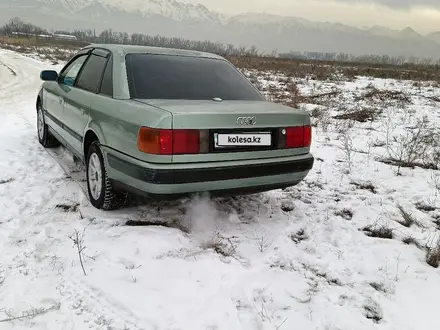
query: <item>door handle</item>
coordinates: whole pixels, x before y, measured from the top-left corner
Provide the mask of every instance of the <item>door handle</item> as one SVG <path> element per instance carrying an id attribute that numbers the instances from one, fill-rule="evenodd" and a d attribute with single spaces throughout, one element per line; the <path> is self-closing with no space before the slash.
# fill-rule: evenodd
<path id="1" fill-rule="evenodd" d="M 60 105 L 64 105 L 64 99 L 63 98 L 59 98 L 59 103 Z"/>

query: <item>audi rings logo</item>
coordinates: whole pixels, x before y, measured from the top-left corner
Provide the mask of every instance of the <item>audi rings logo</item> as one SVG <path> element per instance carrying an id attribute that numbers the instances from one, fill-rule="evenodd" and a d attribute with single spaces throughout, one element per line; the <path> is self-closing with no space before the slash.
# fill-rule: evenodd
<path id="1" fill-rule="evenodd" d="M 250 117 L 238 117 L 236 121 L 236 124 L 239 125 L 255 125 L 256 123 L 256 117 L 254 116 Z"/>

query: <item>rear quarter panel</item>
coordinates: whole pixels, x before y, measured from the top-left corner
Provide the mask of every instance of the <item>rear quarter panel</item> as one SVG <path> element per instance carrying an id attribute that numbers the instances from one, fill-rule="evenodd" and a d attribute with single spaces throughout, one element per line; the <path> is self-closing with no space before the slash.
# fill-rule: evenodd
<path id="1" fill-rule="evenodd" d="M 165 156 L 151 155 L 141 152 L 137 148 L 137 137 L 140 127 L 144 126 L 167 129 L 172 127 L 172 117 L 169 112 L 142 104 L 138 102 L 130 100 L 119 100 L 97 94 L 91 106 L 90 121 L 86 130 L 90 129 L 95 132 L 99 139 L 101 144 L 114 152 L 119 152 L 138 159 L 144 161 L 155 163 L 171 163 L 173 156 Z"/>

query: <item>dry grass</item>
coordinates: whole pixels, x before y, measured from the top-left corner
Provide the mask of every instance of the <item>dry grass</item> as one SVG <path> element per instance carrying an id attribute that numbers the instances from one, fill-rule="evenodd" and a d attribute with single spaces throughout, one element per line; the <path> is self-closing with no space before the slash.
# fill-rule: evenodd
<path id="1" fill-rule="evenodd" d="M 359 182 L 353 181 L 350 183 L 359 189 L 363 190 L 367 190 L 374 194 L 377 194 L 377 191 L 375 186 L 370 182 Z"/>
<path id="2" fill-rule="evenodd" d="M 364 94 L 357 97 L 356 101 L 366 100 L 376 104 L 379 102 L 386 103 L 390 102 L 397 103 L 401 105 L 407 105 L 412 103 L 411 97 L 406 93 L 402 91 L 391 90 L 383 89 L 379 89 L 372 85 L 369 86 L 368 85 Z"/>
<path id="3" fill-rule="evenodd" d="M 397 220 L 397 222 L 403 226 L 408 228 L 414 225 L 420 226 L 420 225 L 419 221 L 404 209 L 403 206 L 399 205 L 397 207 L 402 217 L 402 220 Z"/>
<path id="4" fill-rule="evenodd" d="M 418 240 L 411 236 L 407 236 L 402 239 L 402 242 L 407 245 L 413 245 L 422 250 L 424 249 L 424 247 Z"/>
<path id="5" fill-rule="evenodd" d="M 393 233 L 393 229 L 385 225 L 371 225 L 364 228 L 363 229 L 363 230 L 367 236 L 375 238 L 389 239 L 393 239 L 394 235 Z"/>
<path id="6" fill-rule="evenodd" d="M 268 71 L 276 73 L 283 73 L 289 78 L 305 78 L 313 80 L 328 81 L 343 81 L 352 80 L 357 76 L 366 76 L 378 78 L 388 78 L 402 80 L 415 80 L 420 87 L 426 82 L 440 82 L 440 68 L 433 65 L 409 64 L 398 66 L 389 64 L 385 65 L 375 64 L 343 62 L 310 60 L 286 59 L 288 58 L 251 56 L 226 56 L 233 64 L 240 68 L 245 69 L 263 71 Z M 11 47 L 36 50 L 42 47 L 52 47 L 73 50 L 86 46 L 88 42 L 82 41 L 43 39 L 32 37 L 25 38 L 0 36 L 0 47 L 6 48 Z M 374 97 L 399 100 L 408 100 L 402 92 L 387 92 L 376 90 L 372 90 L 364 97 Z M 60 52 L 58 60 L 66 60 Z"/>
<path id="7" fill-rule="evenodd" d="M 434 65 L 410 64 L 399 66 L 362 63 L 356 63 L 310 60 L 301 60 L 270 57 L 242 56 L 229 56 L 228 59 L 235 65 L 241 68 L 277 72 L 286 74 L 288 77 L 305 78 L 316 80 L 351 80 L 357 76 L 366 76 L 378 78 L 387 78 L 401 80 L 414 80 L 419 82 L 430 81 L 440 82 L 440 68 Z"/>
<path id="8" fill-rule="evenodd" d="M 24 38 L 18 37 L 14 37 L 0 36 L 0 44 L 6 45 L 21 46 L 43 46 L 58 47 L 62 47 L 67 49 L 72 48 L 80 48 L 85 46 L 89 44 L 89 43 L 81 41 L 74 40 L 50 39 L 45 39 L 33 37 Z"/>
<path id="9" fill-rule="evenodd" d="M 334 119 L 343 120 L 350 120 L 359 122 L 364 123 L 370 121 L 370 122 L 375 120 L 378 116 L 381 113 L 379 109 L 375 109 L 366 107 L 361 107 L 357 109 L 348 109 L 341 114 L 333 117 Z"/>

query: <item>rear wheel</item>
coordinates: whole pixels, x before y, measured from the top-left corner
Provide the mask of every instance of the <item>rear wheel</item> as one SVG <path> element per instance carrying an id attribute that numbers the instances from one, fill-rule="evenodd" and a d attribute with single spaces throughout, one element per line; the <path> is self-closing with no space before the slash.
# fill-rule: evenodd
<path id="1" fill-rule="evenodd" d="M 45 122 L 44 116 L 41 104 L 42 103 L 38 102 L 37 107 L 37 129 L 39 142 L 42 146 L 46 148 L 50 148 L 57 147 L 59 144 L 58 140 L 53 136 L 49 132 L 47 124 Z"/>
<path id="2" fill-rule="evenodd" d="M 127 198 L 127 193 L 116 191 L 113 187 L 108 177 L 102 152 L 98 141 L 95 141 L 90 145 L 86 160 L 86 171 L 88 190 L 89 198 L 93 206 L 99 209 L 108 210 L 113 210 L 121 208 L 125 205 Z"/>

